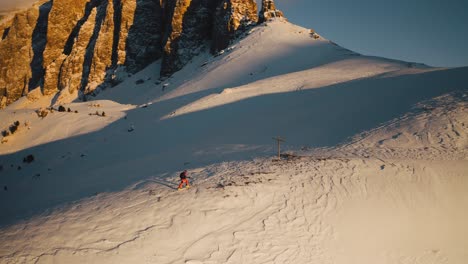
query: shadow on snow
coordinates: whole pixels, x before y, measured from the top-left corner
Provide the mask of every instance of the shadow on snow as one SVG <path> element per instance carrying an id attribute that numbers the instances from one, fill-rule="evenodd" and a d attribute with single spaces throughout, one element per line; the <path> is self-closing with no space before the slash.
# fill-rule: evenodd
<path id="1" fill-rule="evenodd" d="M 96 132 L 50 143 L 0 157 L 0 163 L 4 168 L 0 173 L 0 187 L 8 186 L 8 191 L 0 191 L 0 226 L 6 226 L 44 212 L 57 206 L 92 196 L 96 193 L 120 191 L 143 180 L 165 181 L 157 175 L 176 176 L 188 161 L 195 168 L 223 161 L 244 160 L 259 156 L 274 155 L 272 136 L 280 135 L 286 138 L 291 148 L 299 148 L 305 145 L 313 147 L 326 147 L 337 146 L 358 133 L 369 130 L 409 112 L 415 104 L 456 90 L 467 90 L 468 68 L 457 68 L 424 73 L 389 77 L 381 76 L 353 81 L 316 89 L 265 95 L 161 121 L 161 117 L 185 104 L 190 98 L 177 98 L 154 104 L 147 108 L 140 108 L 128 112 L 127 119 L 121 119 Z M 33 153 L 37 160 L 28 165 L 22 164 L 23 157 Z M 127 132 L 130 123 L 135 125 L 135 132 Z M 18 165 L 23 166 L 22 170 L 17 170 Z"/>

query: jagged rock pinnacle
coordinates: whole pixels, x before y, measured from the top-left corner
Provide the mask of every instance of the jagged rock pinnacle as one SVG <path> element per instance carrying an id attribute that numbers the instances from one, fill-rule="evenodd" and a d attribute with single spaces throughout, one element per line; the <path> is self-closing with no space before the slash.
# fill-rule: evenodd
<path id="1" fill-rule="evenodd" d="M 269 20 L 273 18 L 284 17 L 284 16 L 283 12 L 277 9 L 276 8 L 274 1 L 275 0 L 262 0 L 262 7 L 259 16 L 259 23 L 262 23 Z"/>

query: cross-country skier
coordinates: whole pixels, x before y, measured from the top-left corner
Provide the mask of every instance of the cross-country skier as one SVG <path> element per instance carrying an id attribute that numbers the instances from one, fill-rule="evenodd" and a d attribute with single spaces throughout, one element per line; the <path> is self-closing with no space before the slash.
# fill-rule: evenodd
<path id="1" fill-rule="evenodd" d="M 186 187 L 185 185 L 186 188 L 190 188 L 190 186 L 187 175 L 187 170 L 184 170 L 180 175 L 181 182 L 180 183 L 178 187 L 178 190 L 182 190 L 182 187 L 185 182 Z"/>

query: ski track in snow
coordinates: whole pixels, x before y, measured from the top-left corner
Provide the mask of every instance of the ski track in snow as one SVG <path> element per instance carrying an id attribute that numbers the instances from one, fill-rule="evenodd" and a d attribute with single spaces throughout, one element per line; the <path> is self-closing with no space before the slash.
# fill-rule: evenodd
<path id="1" fill-rule="evenodd" d="M 313 157 L 300 157 L 290 161 L 274 162 L 268 159 L 237 163 L 224 164 L 208 169 L 223 171 L 221 175 L 204 178 L 206 171 L 198 175 L 193 189 L 175 193 L 152 183 L 142 188 L 96 198 L 22 225 L 1 231 L 3 243 L 0 260 L 4 263 L 48 263 L 52 261 L 63 263 L 105 263 L 126 262 L 126 257 L 139 259 L 143 263 L 347 263 L 339 260 L 340 254 L 335 252 L 347 238 L 341 238 L 339 213 L 349 201 L 384 199 L 388 207 L 410 206 L 402 211 L 408 216 L 412 215 L 411 208 L 418 210 L 446 206 L 435 193 L 425 193 L 424 188 L 452 187 L 450 180 L 440 174 L 445 167 L 429 162 L 418 162 L 386 161 L 392 164 L 379 174 L 382 161 L 377 159 L 324 158 Z M 413 252 L 410 256 L 399 250 L 418 246 L 406 243 L 402 236 L 397 244 L 376 249 L 376 261 L 381 253 L 387 256 L 387 260 L 397 260 L 401 263 L 459 263 L 448 261 L 448 250 L 462 250 L 467 243 L 450 245 L 456 248 L 436 248 Z M 22 244 L 25 237 L 29 239 L 26 247 L 18 251 L 13 250 L 16 244 Z M 384 231 L 380 231 L 382 241 L 396 239 Z M 460 182 L 466 187 L 468 182 L 458 175 Z M 364 212 L 377 218 L 371 210 Z M 400 192 L 399 187 L 412 192 Z M 148 194 L 152 189 L 158 196 Z M 385 212 L 386 208 L 380 207 L 376 209 Z"/>

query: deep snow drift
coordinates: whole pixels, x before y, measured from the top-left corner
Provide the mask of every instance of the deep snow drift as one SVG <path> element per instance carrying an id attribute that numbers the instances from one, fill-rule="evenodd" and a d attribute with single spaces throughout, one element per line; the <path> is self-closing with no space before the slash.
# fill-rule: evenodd
<path id="1" fill-rule="evenodd" d="M 52 97 L 33 102 L 23 98 L 0 113 L 2 130 L 18 119 L 23 126 L 0 147 L 0 263 L 363 263 L 464 263 L 468 260 L 467 243 L 468 174 L 467 147 L 468 68 L 438 69 L 416 64 L 360 55 L 340 47 L 325 39 L 315 39 L 304 29 L 280 20 L 258 27 L 217 57 L 206 55 L 198 57 L 170 79 L 159 81 L 157 62 L 113 88 L 102 92 L 95 101 L 65 104 L 71 113 L 51 113 L 44 119 L 38 118 L 34 110 L 51 102 Z M 279 161 L 272 161 L 275 147 L 272 136 L 285 136 L 287 150 L 297 156 Z M 175 191 L 179 171 L 188 168 L 195 186 L 189 190 Z M 23 163 L 23 158 L 31 154 L 36 158 L 31 164 Z"/>

